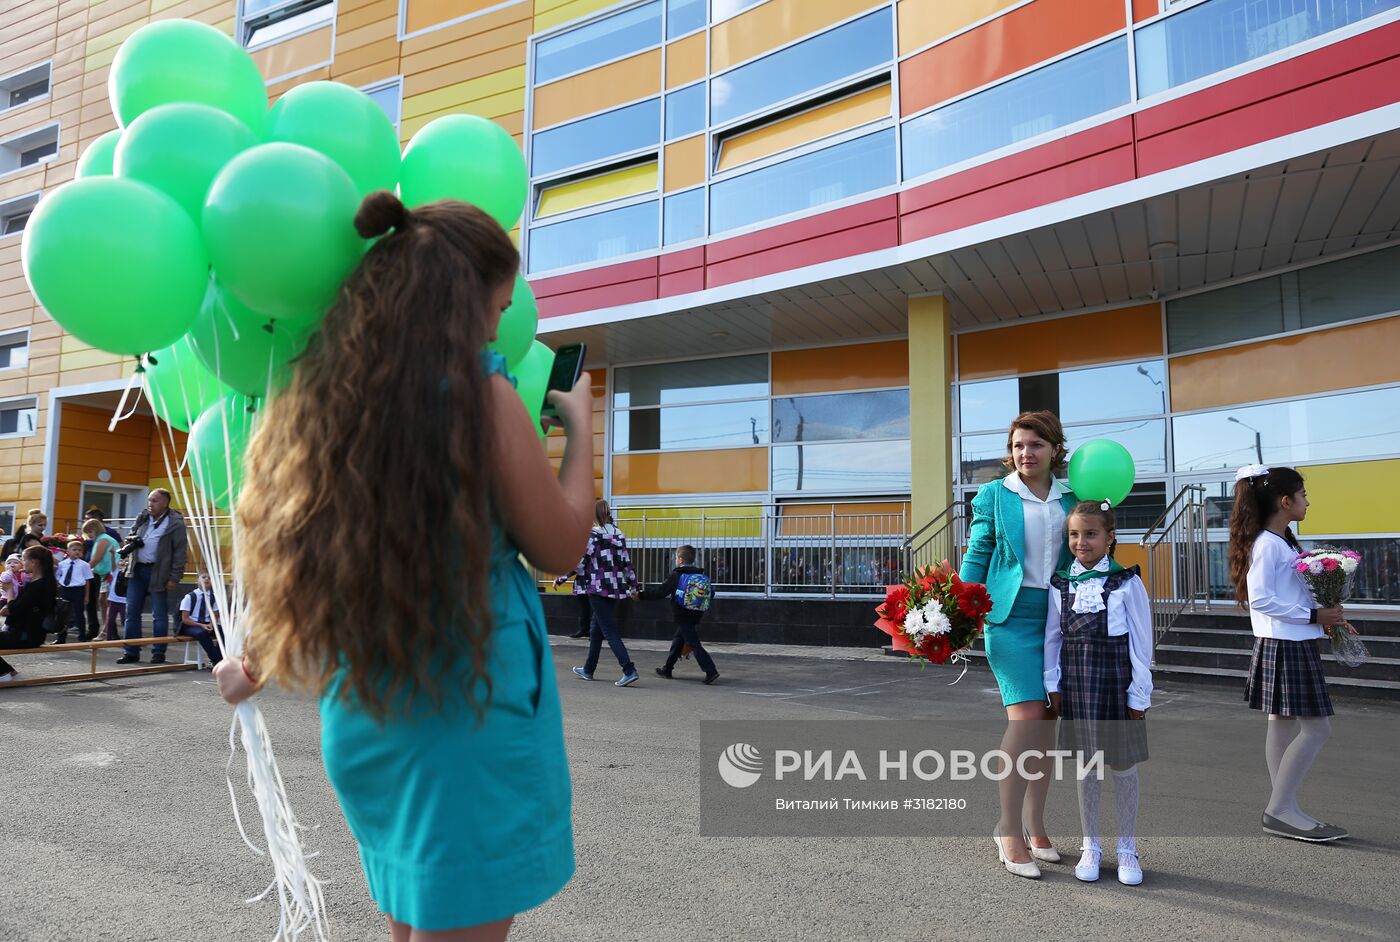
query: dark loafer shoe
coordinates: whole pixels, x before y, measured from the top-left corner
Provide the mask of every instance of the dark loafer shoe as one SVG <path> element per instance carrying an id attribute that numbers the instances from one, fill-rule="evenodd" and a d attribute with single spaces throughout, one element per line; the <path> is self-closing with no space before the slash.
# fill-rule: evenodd
<path id="1" fill-rule="evenodd" d="M 1297 828 L 1266 813 L 1262 817 L 1262 827 L 1265 832 L 1277 836 L 1308 842 L 1318 843 L 1334 841 L 1347 836 L 1348 832 L 1342 827 L 1321 823 L 1310 829 Z"/>

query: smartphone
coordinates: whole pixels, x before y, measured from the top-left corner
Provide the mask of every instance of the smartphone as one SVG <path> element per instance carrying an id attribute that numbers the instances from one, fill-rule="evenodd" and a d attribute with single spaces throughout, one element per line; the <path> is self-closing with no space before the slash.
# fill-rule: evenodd
<path id="1" fill-rule="evenodd" d="M 546 400 L 541 409 L 541 415 L 556 415 L 555 411 L 548 403 L 548 394 L 550 390 L 567 391 L 573 389 L 581 374 L 586 353 L 586 345 L 579 343 L 562 345 L 556 352 L 545 393 Z"/>

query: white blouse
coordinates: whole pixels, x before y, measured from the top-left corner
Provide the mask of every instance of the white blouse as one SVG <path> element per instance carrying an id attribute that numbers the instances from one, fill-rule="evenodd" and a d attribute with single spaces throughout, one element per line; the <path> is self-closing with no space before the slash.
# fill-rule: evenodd
<path id="1" fill-rule="evenodd" d="M 1298 554 L 1280 535 L 1265 529 L 1256 538 L 1251 551 L 1251 561 L 1247 576 L 1247 589 L 1253 634 L 1258 637 L 1300 641 L 1323 637 L 1325 633 L 1320 625 L 1311 621 L 1311 611 L 1315 603 L 1304 581 L 1293 568 Z"/>
<path id="2" fill-rule="evenodd" d="M 1153 686 L 1151 671 L 1153 635 L 1150 601 L 1141 578 L 1134 577 L 1125 581 L 1115 591 L 1106 594 L 1108 617 L 1107 631 L 1110 636 L 1128 635 L 1132 677 L 1127 694 L 1128 707 L 1138 710 L 1150 709 Z M 1043 677 L 1046 693 L 1059 692 L 1061 678 L 1060 655 L 1063 644 L 1060 591 L 1052 587 L 1049 591 L 1049 602 L 1044 645 Z"/>
<path id="3" fill-rule="evenodd" d="M 1053 479 L 1047 497 L 1043 500 L 1035 495 L 1015 471 L 1003 478 L 1004 485 L 1022 498 L 1024 526 L 1023 588 L 1047 589 L 1064 544 L 1066 524 L 1066 515 L 1060 499 L 1068 490 L 1060 481 Z"/>

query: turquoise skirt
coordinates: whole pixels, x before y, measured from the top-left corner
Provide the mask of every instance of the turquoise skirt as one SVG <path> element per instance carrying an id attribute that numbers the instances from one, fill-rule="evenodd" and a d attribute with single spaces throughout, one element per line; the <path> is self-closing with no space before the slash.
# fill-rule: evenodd
<path id="1" fill-rule="evenodd" d="M 1007 619 L 998 625 L 987 624 L 985 632 L 985 648 L 989 664 L 995 676 L 1005 705 L 1029 701 L 1044 701 L 1046 696 L 1043 677 L 1045 626 L 1048 610 L 1048 590 L 1022 587 L 1018 592 Z"/>
<path id="2" fill-rule="evenodd" d="M 371 894 L 380 909 L 396 921 L 421 930 L 446 930 L 479 925 L 512 916 L 545 902 L 567 883 L 574 871 L 570 784 L 557 685 L 537 592 L 523 569 L 514 560 L 493 572 L 494 619 L 489 669 L 493 684 L 492 698 L 481 723 L 460 696 L 447 696 L 441 709 L 420 702 L 408 716 L 394 716 L 383 724 L 341 697 L 338 677 L 321 701 L 323 755 L 327 773 L 356 841 Z M 459 674 L 460 666 L 444 668 L 443 675 Z"/>

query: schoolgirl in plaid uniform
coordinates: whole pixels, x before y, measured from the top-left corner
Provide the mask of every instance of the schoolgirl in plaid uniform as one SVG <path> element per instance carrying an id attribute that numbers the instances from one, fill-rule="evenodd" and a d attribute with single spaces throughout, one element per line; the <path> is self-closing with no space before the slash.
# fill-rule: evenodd
<path id="1" fill-rule="evenodd" d="M 1239 604 L 1248 608 L 1255 641 L 1243 697 L 1250 707 L 1268 714 L 1265 750 L 1272 788 L 1261 822 L 1264 832 L 1307 842 L 1328 842 L 1348 836 L 1347 829 L 1318 820 L 1302 811 L 1296 794 L 1329 736 L 1333 710 L 1317 646 L 1327 627 L 1345 623 L 1343 607 L 1318 610 L 1305 584 L 1293 568 L 1300 546 L 1290 527 L 1305 518 L 1309 504 L 1302 476 L 1292 468 L 1248 464 L 1237 471 L 1230 527 L 1229 568 Z"/>
<path id="2" fill-rule="evenodd" d="M 1126 570 L 1112 559 L 1116 525 L 1113 512 L 1106 503 L 1081 502 L 1069 513 L 1066 526 L 1073 564 L 1051 577 L 1044 652 L 1044 681 L 1052 712 L 1060 716 L 1059 748 L 1091 755 L 1102 750 L 1105 762 L 1112 770 L 1118 825 L 1117 861 L 1119 882 L 1137 886 L 1143 878 L 1135 836 L 1140 789 L 1136 765 L 1148 758 L 1145 716 L 1151 705 L 1152 681 L 1150 668 L 1153 642 L 1150 602 L 1137 566 Z M 1078 782 L 1084 840 L 1076 877 L 1089 883 L 1098 879 L 1102 856 L 1098 821 L 1102 779 L 1092 775 Z"/>

